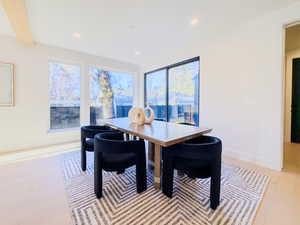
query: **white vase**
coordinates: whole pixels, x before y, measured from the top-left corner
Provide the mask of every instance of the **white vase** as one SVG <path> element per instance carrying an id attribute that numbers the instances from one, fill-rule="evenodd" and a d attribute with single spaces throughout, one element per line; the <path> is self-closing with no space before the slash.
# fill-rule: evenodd
<path id="1" fill-rule="evenodd" d="M 155 117 L 153 109 L 149 106 L 145 107 L 147 108 L 144 108 L 145 119 L 145 123 L 150 124 L 151 124 Z M 150 115 L 148 116 L 147 117 L 147 112 L 148 110 Z"/>

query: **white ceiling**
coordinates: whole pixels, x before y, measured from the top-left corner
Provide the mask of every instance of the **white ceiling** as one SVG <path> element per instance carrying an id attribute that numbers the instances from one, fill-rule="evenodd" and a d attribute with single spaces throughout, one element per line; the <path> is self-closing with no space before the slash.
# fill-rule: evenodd
<path id="1" fill-rule="evenodd" d="M 0 34 L 4 34 L 12 36 L 16 36 L 15 35 L 10 25 L 6 15 L 3 8 L 2 9 L 1 0 L 0 3 Z"/>
<path id="2" fill-rule="evenodd" d="M 199 45 L 199 42 L 215 38 L 220 32 L 228 32 L 243 22 L 272 10 L 286 6 L 300 0 L 228 0 L 224 1 L 216 0 L 105 0 L 27 0 L 27 7 L 34 40 L 42 43 L 61 47 L 140 64 L 147 64 L 153 57 L 173 55 Z M 2 9 L 0 9 L 0 33 L 12 35 L 12 30 Z M 190 22 L 195 17 L 199 18 L 199 24 L 191 27 Z M 75 32 L 81 33 L 81 39 L 76 39 L 71 36 Z M 140 51 L 140 55 L 135 55 L 135 51 Z"/>

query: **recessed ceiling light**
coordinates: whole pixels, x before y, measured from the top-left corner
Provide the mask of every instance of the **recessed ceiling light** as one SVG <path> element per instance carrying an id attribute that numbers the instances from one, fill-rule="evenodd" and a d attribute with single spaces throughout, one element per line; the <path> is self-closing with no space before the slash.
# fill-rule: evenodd
<path id="1" fill-rule="evenodd" d="M 193 18 L 190 22 L 191 25 L 195 25 L 199 23 L 199 19 L 197 18 Z"/>
<path id="2" fill-rule="evenodd" d="M 137 55 L 137 56 L 141 54 L 139 51 L 135 51 L 135 55 Z"/>
<path id="3" fill-rule="evenodd" d="M 128 28 L 131 29 L 136 29 L 136 26 L 134 25 L 129 25 Z"/>
<path id="4" fill-rule="evenodd" d="M 79 39 L 81 38 L 81 34 L 77 32 L 74 32 L 73 35 L 74 38 Z"/>

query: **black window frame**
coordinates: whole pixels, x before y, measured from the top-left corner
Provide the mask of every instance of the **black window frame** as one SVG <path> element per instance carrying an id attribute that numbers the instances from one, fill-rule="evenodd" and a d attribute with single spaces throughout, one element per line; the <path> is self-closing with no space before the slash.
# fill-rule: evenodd
<path id="1" fill-rule="evenodd" d="M 200 119 L 199 115 L 200 111 L 200 56 L 198 56 L 183 61 L 166 66 L 160 68 L 144 73 L 144 105 L 146 108 L 147 98 L 147 89 L 146 91 L 147 83 L 147 75 L 149 74 L 163 70 L 166 70 L 166 122 L 169 122 L 169 70 L 175 67 L 182 66 L 182 65 L 198 61 L 199 65 L 198 78 L 198 91 L 199 92 L 195 93 L 198 100 L 198 105 L 197 109 L 198 117 L 198 124 L 200 124 Z"/>

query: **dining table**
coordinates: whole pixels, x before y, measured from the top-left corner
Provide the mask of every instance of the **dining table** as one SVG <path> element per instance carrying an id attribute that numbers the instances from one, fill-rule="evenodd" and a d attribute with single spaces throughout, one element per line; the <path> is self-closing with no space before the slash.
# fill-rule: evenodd
<path id="1" fill-rule="evenodd" d="M 212 128 L 200 127 L 187 125 L 183 125 L 178 123 L 161 121 L 154 120 L 151 124 L 146 124 L 140 125 L 132 122 L 127 118 L 117 118 L 113 119 L 110 119 L 105 122 L 106 125 L 116 130 L 118 130 L 126 134 L 132 135 L 148 141 L 150 150 L 153 150 L 154 154 L 154 185 L 156 189 L 160 189 L 161 183 L 161 152 L 164 147 L 168 147 L 197 137 L 203 135 L 212 131 Z"/>

